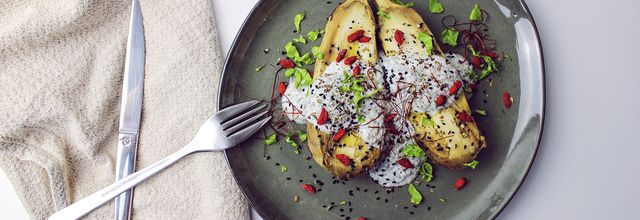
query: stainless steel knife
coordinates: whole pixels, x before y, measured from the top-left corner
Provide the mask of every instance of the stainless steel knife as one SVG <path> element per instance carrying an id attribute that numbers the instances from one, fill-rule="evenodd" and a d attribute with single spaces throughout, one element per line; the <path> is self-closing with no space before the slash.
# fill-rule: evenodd
<path id="1" fill-rule="evenodd" d="M 125 61 L 120 118 L 117 154 L 116 181 L 122 179 L 135 171 L 136 154 L 138 141 L 143 98 L 144 76 L 145 49 L 144 44 L 144 33 L 139 0 L 132 0 L 131 16 Z M 121 193 L 115 200 L 115 220 L 128 220 L 130 216 L 133 189 Z"/>

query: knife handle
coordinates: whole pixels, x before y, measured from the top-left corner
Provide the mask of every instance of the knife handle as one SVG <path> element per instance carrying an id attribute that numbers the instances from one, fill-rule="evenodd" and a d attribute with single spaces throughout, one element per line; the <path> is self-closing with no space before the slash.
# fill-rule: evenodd
<path id="1" fill-rule="evenodd" d="M 138 141 L 138 132 L 120 132 L 118 139 L 117 165 L 116 168 L 116 181 L 122 179 L 130 174 L 135 172 L 136 152 Z M 132 204 L 133 188 L 132 188 L 119 195 L 115 200 L 115 220 L 126 220 L 130 219 L 131 205 Z"/>

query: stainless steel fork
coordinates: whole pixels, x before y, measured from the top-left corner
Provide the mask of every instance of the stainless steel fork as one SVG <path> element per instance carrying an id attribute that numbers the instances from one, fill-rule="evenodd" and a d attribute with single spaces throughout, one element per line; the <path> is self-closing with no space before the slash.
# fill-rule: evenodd
<path id="1" fill-rule="evenodd" d="M 216 113 L 203 124 L 189 143 L 181 149 L 165 158 L 139 171 L 134 173 L 95 193 L 55 213 L 48 220 L 77 219 L 85 215 L 130 188 L 135 186 L 139 183 L 167 167 L 173 164 L 180 159 L 190 154 L 198 152 L 220 151 L 234 146 L 244 141 L 270 120 L 272 117 L 263 117 L 267 114 L 266 103 L 257 101 L 249 101 L 226 108 Z"/>

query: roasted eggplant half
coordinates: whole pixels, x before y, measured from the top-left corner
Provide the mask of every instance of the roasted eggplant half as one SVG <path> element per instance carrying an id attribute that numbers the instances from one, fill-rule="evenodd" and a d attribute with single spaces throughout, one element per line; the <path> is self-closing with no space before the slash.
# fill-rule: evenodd
<path id="1" fill-rule="evenodd" d="M 437 164 L 450 168 L 463 168 L 464 164 L 473 161 L 481 150 L 486 147 L 485 138 L 479 130 L 466 99 L 464 92 L 460 92 L 455 95 L 451 95 L 446 98 L 450 100 L 450 105 L 433 112 L 427 112 L 411 111 L 406 118 L 414 128 L 415 134 L 412 134 L 415 142 L 425 149 L 428 157 Z M 389 0 L 375 0 L 378 9 L 384 16 L 378 16 L 379 30 L 378 34 L 385 56 L 392 56 L 400 54 L 416 54 L 420 56 L 448 56 L 442 52 L 435 38 L 421 17 L 414 9 L 397 4 Z M 431 39 L 431 42 L 424 42 L 424 38 Z M 398 39 L 403 39 L 399 44 Z M 429 35 L 421 39 L 421 36 Z"/>
<path id="2" fill-rule="evenodd" d="M 361 61 L 371 66 L 375 65 L 378 59 L 375 35 L 376 26 L 374 14 L 367 0 L 346 0 L 334 10 L 328 20 L 320 47 L 320 51 L 324 54 L 323 59 L 316 60 L 313 79 L 317 80 L 321 77 L 328 65 L 340 58 L 341 60 L 356 56 Z M 368 171 L 378 160 L 381 152 L 380 147 L 373 147 L 362 138 L 356 129 L 349 130 L 338 140 L 334 141 L 336 134 L 325 133 L 316 128 L 313 124 L 307 122 L 308 138 L 308 147 L 315 161 L 329 172 L 341 179 L 348 179 Z M 351 39 L 356 31 L 361 31 L 361 39 Z"/>

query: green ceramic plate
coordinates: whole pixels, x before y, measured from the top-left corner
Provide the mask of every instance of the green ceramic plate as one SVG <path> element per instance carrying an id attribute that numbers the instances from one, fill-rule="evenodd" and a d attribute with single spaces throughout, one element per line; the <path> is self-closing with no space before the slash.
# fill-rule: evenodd
<path id="1" fill-rule="evenodd" d="M 488 148 L 481 152 L 478 158 L 480 164 L 477 169 L 451 170 L 440 167 L 434 167 L 435 178 L 428 185 L 422 184 L 417 187 L 424 197 L 423 202 L 415 208 L 411 203 L 406 187 L 395 188 L 391 193 L 376 184 L 367 176 L 362 176 L 346 182 L 337 182 L 309 158 L 310 154 L 305 147 L 298 154 L 294 154 L 293 148 L 280 139 L 278 144 L 265 147 L 262 132 L 240 146 L 226 150 L 227 160 L 239 185 L 253 206 L 264 219 L 339 219 L 365 217 L 370 219 L 491 219 L 498 215 L 513 196 L 524 179 L 537 150 L 544 117 L 544 71 L 541 47 L 533 19 L 524 2 L 511 0 L 479 0 L 479 6 L 490 14 L 488 24 L 490 28 L 489 33 L 498 41 L 498 50 L 510 55 L 514 60 L 502 63 L 501 72 L 490 76 L 479 84 L 479 90 L 469 99 L 472 109 L 486 109 L 488 116 L 476 117 L 479 127 L 485 134 L 488 141 Z M 312 30 L 324 28 L 326 19 L 339 2 L 335 0 L 326 1 L 312 0 L 263 0 L 255 6 L 237 36 L 227 59 L 218 96 L 218 106 L 223 107 L 249 99 L 269 99 L 275 78 L 273 66 L 281 56 L 281 48 L 299 34 L 294 33 L 293 18 L 298 12 L 306 11 L 306 18 L 302 23 L 302 30 L 304 34 Z M 434 33 L 440 33 L 443 27 L 441 20 L 444 15 L 453 15 L 460 19 L 467 19 L 475 1 L 464 0 L 441 0 L 446 12 L 442 14 L 428 14 L 428 0 L 415 1 L 417 9 Z M 516 101 L 511 109 L 504 109 L 500 95 L 505 91 L 509 91 Z M 300 189 L 301 182 L 315 184 L 321 191 L 312 195 Z M 469 181 L 463 190 L 453 191 L 453 184 L 458 177 L 465 177 Z M 310 51 L 311 46 L 320 44 L 320 39 L 299 47 L 301 51 Z M 281 173 L 281 164 L 289 169 Z M 299 202 L 293 202 L 295 195 L 299 196 Z M 258 66 L 265 66 L 260 71 L 256 72 Z"/>

